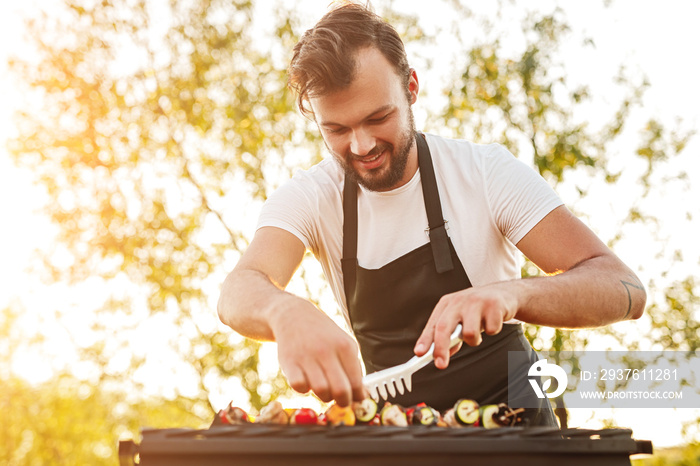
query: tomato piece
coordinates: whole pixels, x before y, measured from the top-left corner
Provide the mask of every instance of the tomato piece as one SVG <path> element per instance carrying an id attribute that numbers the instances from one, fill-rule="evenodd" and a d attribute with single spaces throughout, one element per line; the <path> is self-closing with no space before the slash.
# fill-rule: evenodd
<path id="1" fill-rule="evenodd" d="M 291 423 L 301 425 L 314 425 L 318 424 L 318 415 L 313 409 L 309 408 L 302 408 L 295 410 L 291 417 Z"/>

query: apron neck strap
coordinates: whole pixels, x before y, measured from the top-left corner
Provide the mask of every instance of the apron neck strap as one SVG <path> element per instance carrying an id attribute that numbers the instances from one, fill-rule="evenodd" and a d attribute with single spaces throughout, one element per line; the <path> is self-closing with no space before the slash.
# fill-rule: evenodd
<path id="1" fill-rule="evenodd" d="M 419 168 L 421 173 L 421 183 L 426 211 L 429 224 L 429 237 L 434 260 L 437 272 L 442 273 L 454 269 L 446 228 L 446 222 L 443 217 L 437 184 L 429 148 L 424 135 L 416 132 L 416 138 Z M 357 227 L 358 223 L 357 200 L 357 184 L 346 176 L 344 181 L 343 202 L 344 219 L 343 230 L 343 256 L 341 260 L 346 298 L 355 290 L 355 277 L 357 262 Z"/>
<path id="2" fill-rule="evenodd" d="M 344 222 L 343 225 L 343 255 L 341 259 L 341 263 L 346 301 L 349 309 L 350 296 L 354 294 L 355 290 L 357 266 L 358 266 L 357 255 L 358 220 L 357 197 L 357 183 L 345 176 L 344 184 L 343 199 Z"/>
<path id="3" fill-rule="evenodd" d="M 416 133 L 416 139 L 418 150 L 418 158 L 424 201 L 429 224 L 429 237 L 437 272 L 442 273 L 454 269 L 446 229 L 446 222 L 443 216 L 436 179 L 429 148 L 424 135 L 420 133 Z"/>

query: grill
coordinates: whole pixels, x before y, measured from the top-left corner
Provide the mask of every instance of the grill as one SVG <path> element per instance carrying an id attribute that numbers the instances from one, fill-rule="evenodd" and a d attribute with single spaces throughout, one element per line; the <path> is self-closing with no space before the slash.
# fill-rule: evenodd
<path id="1" fill-rule="evenodd" d="M 377 426 L 289 426 L 248 424 L 250 425 L 220 426 L 202 430 L 188 429 L 143 429 L 141 444 L 123 440 L 119 445 L 120 466 L 241 465 L 269 466 L 278 465 L 379 465 L 383 466 L 438 465 L 485 465 L 515 464 L 522 466 L 569 465 L 573 466 L 594 464 L 598 466 L 630 465 L 630 455 L 652 452 L 652 442 L 632 439 L 632 430 L 619 428 L 602 430 L 510 427 L 497 429 L 471 428 L 455 429 L 419 426 L 401 427 Z"/>

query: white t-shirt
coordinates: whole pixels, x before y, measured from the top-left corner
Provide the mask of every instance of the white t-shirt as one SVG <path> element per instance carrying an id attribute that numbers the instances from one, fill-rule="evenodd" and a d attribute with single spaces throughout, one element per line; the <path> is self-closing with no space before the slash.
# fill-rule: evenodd
<path id="1" fill-rule="evenodd" d="M 515 245 L 541 220 L 563 202 L 541 176 L 498 144 L 483 145 L 426 134 L 435 171 L 443 214 L 448 223 L 448 234 L 473 287 L 520 277 L 520 256 Z M 343 170 L 331 156 L 307 171 L 300 171 L 268 198 L 259 217 L 258 228 L 269 226 L 281 228 L 297 236 L 320 262 L 337 300 L 347 317 L 341 264 L 343 235 L 343 218 L 342 197 L 344 182 Z M 428 242 L 426 231 L 428 223 L 420 180 L 420 171 L 404 186 L 389 192 L 373 192 L 358 188 L 358 264 L 365 269 L 377 269 Z"/>

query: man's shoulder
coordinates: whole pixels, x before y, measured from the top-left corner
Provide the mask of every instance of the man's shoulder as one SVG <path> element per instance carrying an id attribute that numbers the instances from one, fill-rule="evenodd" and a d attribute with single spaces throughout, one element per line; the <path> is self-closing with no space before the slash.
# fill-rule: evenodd
<path id="1" fill-rule="evenodd" d="M 295 186 L 300 189 L 309 190 L 320 190 L 324 191 L 331 190 L 341 190 L 344 178 L 342 168 L 332 158 L 328 158 L 306 169 L 299 169 L 295 171 L 291 179 L 284 183 L 284 186 Z"/>
<path id="2" fill-rule="evenodd" d="M 484 169 L 484 165 L 492 158 L 502 156 L 511 156 L 505 147 L 497 143 L 487 143 L 489 144 L 477 143 L 463 139 L 456 139 L 428 134 L 426 136 L 433 158 L 438 166 L 443 166 L 447 167 L 456 165 L 462 169 L 480 171 Z"/>
<path id="3" fill-rule="evenodd" d="M 426 138 L 430 147 L 435 149 L 438 157 L 451 157 L 463 159 L 488 157 L 497 152 L 507 151 L 501 144 L 495 143 L 477 143 L 464 139 L 449 138 L 432 134 L 426 133 Z"/>
<path id="4" fill-rule="evenodd" d="M 314 245 L 318 241 L 319 225 L 333 216 L 342 215 L 342 174 L 338 174 L 341 170 L 334 161 L 326 159 L 307 169 L 300 169 L 295 172 L 292 178 L 285 181 L 269 196 L 264 205 L 257 226 L 273 226 L 284 229 L 296 235 L 309 249 L 316 250 Z"/>

